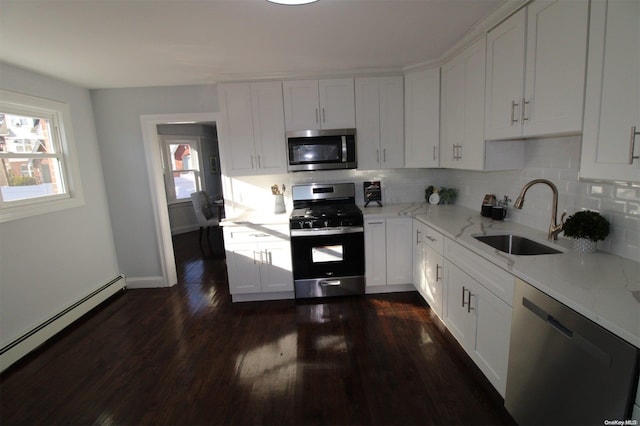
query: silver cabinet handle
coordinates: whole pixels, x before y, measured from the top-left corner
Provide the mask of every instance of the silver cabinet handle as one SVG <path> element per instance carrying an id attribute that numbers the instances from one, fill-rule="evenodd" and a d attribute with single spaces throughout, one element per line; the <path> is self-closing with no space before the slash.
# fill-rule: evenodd
<path id="1" fill-rule="evenodd" d="M 468 291 L 463 285 L 462 290 L 462 307 L 466 306 L 465 305 L 465 293 Z"/>
<path id="2" fill-rule="evenodd" d="M 473 310 L 475 309 L 471 307 L 471 297 L 473 296 L 470 290 L 468 292 L 467 308 L 467 312 L 470 313 L 472 309 Z"/>
<path id="3" fill-rule="evenodd" d="M 322 122 L 325 123 L 326 123 L 326 118 L 325 109 L 326 108 L 322 107 Z"/>
<path id="4" fill-rule="evenodd" d="M 255 168 L 254 167 L 254 156 L 252 155 L 250 156 L 251 164 L 251 169 Z"/>
<path id="5" fill-rule="evenodd" d="M 377 221 L 375 222 L 367 222 L 368 225 L 381 224 L 385 223 L 381 221 Z"/>
<path id="6" fill-rule="evenodd" d="M 380 163 L 380 160 L 379 149 L 376 150 L 377 163 Z"/>
<path id="7" fill-rule="evenodd" d="M 522 108 L 522 123 L 524 124 L 525 121 L 529 121 L 529 116 L 527 116 L 527 111 L 526 113 L 527 107 L 528 104 L 530 107 L 531 101 L 532 100 L 525 100 L 523 97 L 522 103 L 523 107 Z"/>
<path id="8" fill-rule="evenodd" d="M 433 161 L 436 161 L 436 147 L 434 144 L 433 149 Z"/>
<path id="9" fill-rule="evenodd" d="M 437 240 L 437 239 L 432 237 L 428 235 L 426 235 L 426 238 L 432 242 L 438 241 Z"/>
<path id="10" fill-rule="evenodd" d="M 253 254 L 253 263 L 255 266 L 256 262 L 256 252 L 254 249 Z"/>
<path id="11" fill-rule="evenodd" d="M 319 281 L 319 285 L 323 287 L 332 286 L 340 286 L 341 282 L 340 280 L 321 280 L 323 281 Z"/>
<path id="12" fill-rule="evenodd" d="M 443 267 L 438 264 L 436 264 L 436 282 L 437 282 L 443 277 L 440 277 L 439 272 L 442 268 Z"/>
<path id="13" fill-rule="evenodd" d="M 387 163 L 386 162 L 386 149 L 383 149 L 383 162 Z"/>
<path id="14" fill-rule="evenodd" d="M 315 109 L 315 113 L 316 123 L 320 122 L 319 121 L 319 109 L 317 108 Z"/>
<path id="15" fill-rule="evenodd" d="M 629 164 L 632 164 L 634 159 L 640 159 L 640 156 L 634 156 L 635 144 L 635 137 L 640 134 L 640 132 L 636 130 L 636 126 L 632 126 L 631 129 L 630 145 L 629 158 Z"/>
<path id="16" fill-rule="evenodd" d="M 419 238 L 419 234 L 420 236 L 421 232 L 422 231 L 418 230 L 416 232 L 416 245 L 417 245 L 420 243 Z"/>
<path id="17" fill-rule="evenodd" d="M 518 119 L 515 110 L 519 105 L 519 104 L 516 100 L 512 101 L 511 110 L 511 125 L 518 123 Z"/>
<path id="18" fill-rule="evenodd" d="M 257 157 L 257 168 L 260 169 L 261 167 L 261 157 L 259 154 Z"/>

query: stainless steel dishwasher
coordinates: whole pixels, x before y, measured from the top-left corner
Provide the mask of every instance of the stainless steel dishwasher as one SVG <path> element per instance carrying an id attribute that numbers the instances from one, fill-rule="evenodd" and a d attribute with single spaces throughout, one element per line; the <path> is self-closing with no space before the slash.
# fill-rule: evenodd
<path id="1" fill-rule="evenodd" d="M 639 350 L 591 321 L 521 280 L 517 280 L 514 299 L 505 406 L 519 425 L 561 425 L 603 425 L 605 420 L 621 420 L 630 418 L 636 384 L 638 380 L 638 362 Z"/>

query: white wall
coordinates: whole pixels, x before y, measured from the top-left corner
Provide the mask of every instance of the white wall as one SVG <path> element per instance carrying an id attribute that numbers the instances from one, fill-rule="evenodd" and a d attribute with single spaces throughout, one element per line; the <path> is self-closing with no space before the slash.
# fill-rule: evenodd
<path id="1" fill-rule="evenodd" d="M 480 172 L 439 169 L 415 169 L 372 171 L 356 171 L 350 170 L 233 178 L 230 182 L 235 207 L 271 211 L 274 205 L 269 187 L 274 184 L 290 186 L 302 182 L 356 182 L 357 202 L 363 205 L 362 190 L 362 181 L 381 178 L 383 187 L 383 199 L 385 203 L 424 202 L 424 189 L 429 185 L 459 188 L 458 204 L 479 211 L 484 195 L 491 193 L 501 198 L 506 195 L 514 202 L 525 184 L 534 178 L 546 178 L 555 183 L 559 190 L 559 212 L 566 210 L 569 215 L 581 209 L 599 210 L 612 224 L 610 236 L 597 244 L 599 248 L 630 259 L 640 260 L 640 188 L 621 183 L 581 182 L 577 181 L 580 158 L 581 136 L 559 138 L 535 139 L 526 141 L 525 168 L 521 170 L 494 172 Z M 542 231 L 547 231 L 550 223 L 552 195 L 551 191 L 546 185 L 537 185 L 528 190 L 523 210 L 510 209 L 509 219 Z M 292 204 L 287 192 L 285 196 L 289 210 Z"/>
<path id="2" fill-rule="evenodd" d="M 597 211 L 607 218 L 612 225 L 610 234 L 606 240 L 598 242 L 598 248 L 621 256 L 640 261 L 640 187 L 635 187 L 622 183 L 606 183 L 577 181 L 580 161 L 581 136 L 568 137 L 527 140 L 525 146 L 525 169 L 515 171 L 491 172 L 450 171 L 447 181 L 460 189 L 459 203 L 473 209 L 479 209 L 484 194 L 493 193 L 500 197 L 507 194 L 514 202 L 525 184 L 534 178 L 545 178 L 551 180 L 558 187 L 559 193 L 558 209 L 560 213 L 565 210 L 570 214 L 582 209 L 587 209 Z M 545 185 L 535 185 L 526 194 L 523 210 L 510 209 L 511 220 L 538 229 L 546 231 L 550 224 L 552 195 L 551 190 Z"/>
<path id="3" fill-rule="evenodd" d="M 0 85 L 2 89 L 54 100 L 69 104 L 84 194 L 85 204 L 81 207 L 0 223 L 0 346 L 3 346 L 116 277 L 119 273 L 107 203 L 92 108 L 88 90 L 32 72 L 0 63 Z"/>
<path id="4" fill-rule="evenodd" d="M 218 111 L 217 91 L 215 86 L 180 86 L 178 87 L 111 89 L 92 90 L 91 94 L 109 203 L 119 266 L 129 279 L 157 281 L 162 274 L 147 172 L 140 119 L 141 115 L 161 114 L 202 113 Z"/>

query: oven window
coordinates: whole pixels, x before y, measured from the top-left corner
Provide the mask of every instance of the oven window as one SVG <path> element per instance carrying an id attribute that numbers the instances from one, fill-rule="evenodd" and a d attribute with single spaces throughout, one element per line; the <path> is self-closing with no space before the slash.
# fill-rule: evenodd
<path id="1" fill-rule="evenodd" d="M 312 248 L 312 262 L 315 263 L 338 262 L 343 260 L 343 245 L 332 245 L 330 246 L 321 246 Z"/>

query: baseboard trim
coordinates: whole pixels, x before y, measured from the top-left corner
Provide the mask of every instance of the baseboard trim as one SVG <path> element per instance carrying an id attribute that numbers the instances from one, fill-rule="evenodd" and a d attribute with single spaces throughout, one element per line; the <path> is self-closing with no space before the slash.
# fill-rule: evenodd
<path id="1" fill-rule="evenodd" d="M 165 283 L 162 276 L 149 276 L 147 277 L 127 277 L 127 286 L 129 289 L 152 288 L 161 288 L 168 287 Z"/>
<path id="2" fill-rule="evenodd" d="M 93 309 L 120 291 L 126 289 L 127 283 L 124 275 L 119 275 L 109 282 L 100 287 L 63 310 L 49 319 L 45 321 L 11 342 L 0 349 L 0 371 L 3 371 L 20 359 L 43 344 L 51 338 Z"/>

